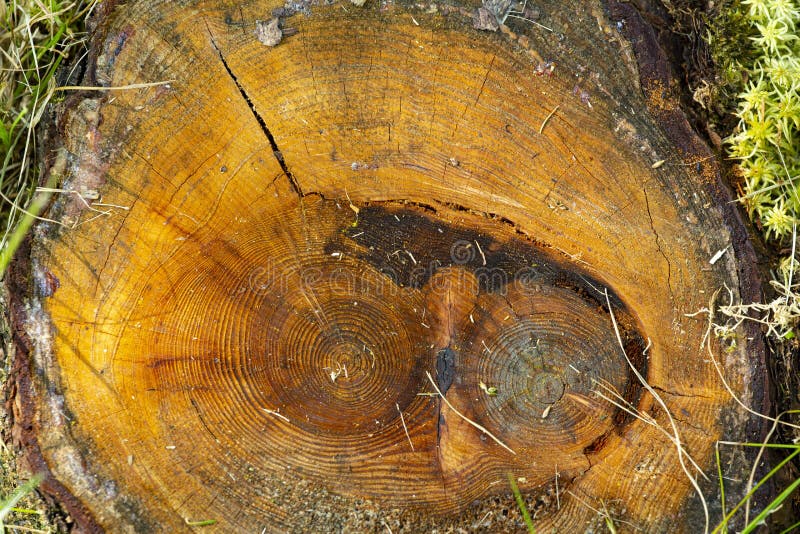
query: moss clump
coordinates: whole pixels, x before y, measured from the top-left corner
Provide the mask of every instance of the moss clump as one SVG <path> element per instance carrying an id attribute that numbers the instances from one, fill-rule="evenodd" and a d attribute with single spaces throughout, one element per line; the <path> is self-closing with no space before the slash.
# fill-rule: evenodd
<path id="1" fill-rule="evenodd" d="M 797 181 L 800 176 L 800 37 L 796 34 L 800 23 L 800 0 L 743 0 L 738 9 L 732 10 L 730 17 L 744 17 L 752 32 L 748 43 L 740 42 L 744 52 L 743 61 L 729 60 L 723 67 L 731 77 L 740 68 L 744 89 L 740 95 L 736 114 L 740 121 L 737 131 L 728 139 L 731 155 L 739 160 L 739 165 L 744 181 L 744 200 L 751 217 L 761 224 L 767 238 L 780 240 L 791 235 L 800 213 L 800 193 Z"/>

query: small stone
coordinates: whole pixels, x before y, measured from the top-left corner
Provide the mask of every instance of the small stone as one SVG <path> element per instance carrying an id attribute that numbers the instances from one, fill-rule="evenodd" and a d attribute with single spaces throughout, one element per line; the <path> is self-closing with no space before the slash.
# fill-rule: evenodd
<path id="1" fill-rule="evenodd" d="M 482 6 L 492 14 L 493 14 L 499 24 L 503 24 L 505 21 L 508 15 L 512 10 L 512 0 L 482 0 Z"/>
<path id="2" fill-rule="evenodd" d="M 499 24 L 494 14 L 490 12 L 486 7 L 480 7 L 472 15 L 473 27 L 478 30 L 495 31 L 499 28 Z"/>
<path id="3" fill-rule="evenodd" d="M 352 4 L 353 4 L 358 7 L 361 7 L 365 5 L 366 1 L 367 0 L 351 0 Z"/>
<path id="4" fill-rule="evenodd" d="M 267 46 L 273 47 L 280 43 L 283 33 L 279 26 L 279 18 L 274 17 L 268 21 L 264 21 L 256 20 L 256 28 L 255 33 L 258 41 Z"/>

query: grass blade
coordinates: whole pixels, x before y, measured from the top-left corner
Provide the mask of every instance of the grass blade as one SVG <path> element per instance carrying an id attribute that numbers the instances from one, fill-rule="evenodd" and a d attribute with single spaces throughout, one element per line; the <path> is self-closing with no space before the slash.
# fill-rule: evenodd
<path id="1" fill-rule="evenodd" d="M 767 516 L 776 511 L 798 486 L 800 486 L 800 479 L 797 479 L 766 506 L 764 510 L 753 519 L 744 529 L 741 534 L 749 534 L 764 523 Z"/>
<path id="2" fill-rule="evenodd" d="M 38 486 L 42 479 L 42 475 L 34 475 L 25 483 L 17 488 L 13 494 L 4 502 L 0 508 L 0 527 L 1 527 L 6 518 L 20 500 Z"/>
<path id="3" fill-rule="evenodd" d="M 513 475 L 509 473 L 507 477 L 516 501 L 528 530 L 529 534 L 535 534 L 536 530 L 526 506 L 523 498 Z"/>

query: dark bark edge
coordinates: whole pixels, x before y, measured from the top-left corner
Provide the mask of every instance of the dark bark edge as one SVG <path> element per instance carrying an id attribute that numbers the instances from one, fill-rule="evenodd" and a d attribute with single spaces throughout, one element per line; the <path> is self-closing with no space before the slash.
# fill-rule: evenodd
<path id="1" fill-rule="evenodd" d="M 4 281 L 8 299 L 7 317 L 13 346 L 11 368 L 5 384 L 5 407 L 9 420 L 5 438 L 12 443 L 31 472 L 43 476 L 37 490 L 62 519 L 63 525 L 73 531 L 90 534 L 100 533 L 104 531 L 86 505 L 79 500 L 65 485 L 55 478 L 42 452 L 38 436 L 41 431 L 37 419 L 36 389 L 32 358 L 33 345 L 25 327 L 28 317 L 26 302 L 34 295 L 32 260 L 31 254 L 33 238 L 32 232 L 23 241 L 10 264 Z M 97 36 L 104 31 L 103 24 L 118 4 L 117 0 L 110 0 L 98 3 L 87 23 L 91 43 L 85 61 L 85 69 L 82 84 L 94 86 L 94 67 L 97 57 L 102 51 L 98 44 L 104 41 Z M 50 108 L 44 117 L 48 123 L 39 134 L 43 145 L 51 149 L 42 152 L 40 185 L 46 185 L 56 149 L 62 145 L 57 111 Z M 79 91 L 70 95 L 60 107 L 64 109 L 74 102 L 86 97 L 86 91 Z"/>
<path id="2" fill-rule="evenodd" d="M 667 108 L 650 105 L 662 95 L 655 93 L 674 90 L 674 73 L 667 55 L 660 45 L 655 31 L 633 3 L 622 0 L 603 0 L 612 21 L 618 24 L 621 34 L 632 45 L 638 68 L 641 88 L 651 114 L 668 140 L 679 150 L 683 158 L 693 161 L 699 161 L 700 169 L 713 172 L 713 180 L 698 180 L 722 215 L 723 222 L 730 235 L 737 271 L 739 295 L 743 302 L 759 302 L 763 299 L 762 278 L 757 266 L 757 256 L 743 219 L 731 191 L 724 183 L 717 157 L 692 127 L 686 115 L 679 105 Z M 746 322 L 741 326 L 748 341 L 748 351 L 753 357 L 748 363 L 752 373 L 752 380 L 749 385 L 752 396 L 752 410 L 768 415 L 773 411 L 772 386 L 766 364 L 767 345 L 765 335 L 755 322 Z M 770 422 L 763 418 L 752 416 L 740 436 L 747 441 L 762 442 L 766 436 Z M 764 507 L 774 493 L 774 489 L 752 496 L 753 501 L 759 509 Z M 749 472 L 756 455 L 755 447 L 752 451 L 744 451 L 749 463 L 742 468 Z M 702 515 L 698 502 L 695 510 L 687 510 L 688 516 Z"/>

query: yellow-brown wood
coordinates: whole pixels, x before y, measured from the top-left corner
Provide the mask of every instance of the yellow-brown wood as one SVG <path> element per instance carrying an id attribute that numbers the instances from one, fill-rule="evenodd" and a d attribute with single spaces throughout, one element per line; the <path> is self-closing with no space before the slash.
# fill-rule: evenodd
<path id="1" fill-rule="evenodd" d="M 593 508 L 610 512 L 621 527 L 658 531 L 696 527 L 703 517 L 672 442 L 658 429 L 632 417 L 596 394 L 606 386 L 672 433 L 668 417 L 636 377 L 631 365 L 660 393 L 675 419 L 687 452 L 710 474 L 715 440 L 742 437 L 750 418 L 730 399 L 701 343 L 708 323 L 691 317 L 723 285 L 747 294 L 754 282 L 750 270 L 736 271 L 749 248 L 715 180 L 714 169 L 685 125 L 669 90 L 639 72 L 633 50 L 598 3 L 541 3 L 543 22 L 555 32 L 518 20 L 492 33 L 472 28 L 474 6 L 374 4 L 305 5 L 306 13 L 278 12 L 285 35 L 277 46 L 267 46 L 255 28 L 281 6 L 274 2 L 127 2 L 102 16 L 84 82 L 110 87 L 167 80 L 166 86 L 80 94 L 66 103 L 60 123 L 63 146 L 50 172 L 63 174 L 65 190 L 50 214 L 67 226 L 40 225 L 29 258 L 17 262 L 15 318 L 21 329 L 17 419 L 28 425 L 21 437 L 50 476 L 46 485 L 85 529 L 179 531 L 190 521 L 214 520 L 220 531 L 429 529 L 455 527 L 516 530 L 523 527 L 506 479 L 516 476 L 541 531 L 576 531 L 604 521 Z M 757 409 L 762 403 L 760 367 L 745 358 L 760 346 L 743 340 L 732 353 L 713 348 L 738 396 Z M 90 210 L 79 195 L 95 189 L 103 196 Z M 609 311 L 620 322 L 621 349 Z M 729 249 L 713 266 L 708 259 Z"/>

